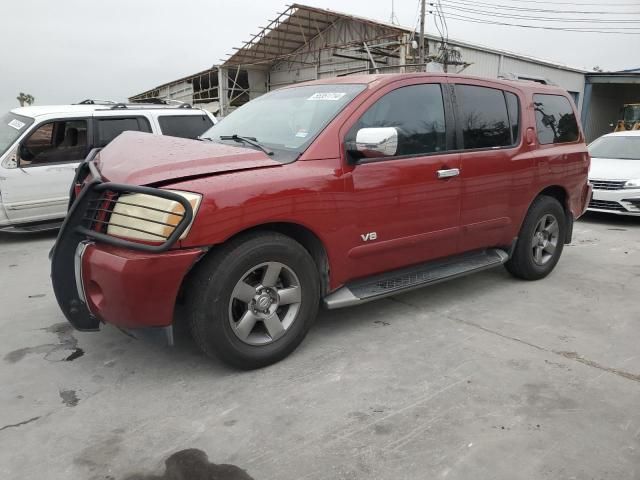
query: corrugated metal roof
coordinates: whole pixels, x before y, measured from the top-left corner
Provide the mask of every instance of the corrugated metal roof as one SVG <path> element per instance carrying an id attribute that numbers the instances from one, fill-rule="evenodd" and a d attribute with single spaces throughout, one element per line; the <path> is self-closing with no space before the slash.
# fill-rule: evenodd
<path id="1" fill-rule="evenodd" d="M 387 29 L 389 36 L 404 34 L 416 34 L 413 28 L 383 22 L 355 15 L 295 3 L 289 6 L 265 27 L 242 46 L 234 48 L 235 52 L 229 55 L 229 59 L 223 60 L 223 66 L 236 65 L 252 65 L 267 64 L 292 56 L 312 39 L 319 36 L 338 20 L 345 19 Z M 499 55 L 503 55 L 574 72 L 587 73 L 587 70 L 508 51 L 484 46 L 454 39 L 449 39 L 449 45 L 471 48 Z M 440 37 L 433 35 L 424 35 L 430 40 L 440 41 Z M 342 44 L 334 46 L 346 46 Z"/>
<path id="2" fill-rule="evenodd" d="M 151 93 L 156 90 L 171 86 L 182 82 L 187 81 L 202 75 L 219 71 L 218 68 L 215 64 L 212 68 L 208 69 L 189 75 L 183 77 L 163 84 L 159 85 L 141 93 L 128 97 L 131 99 L 135 99 L 139 97 L 145 96 L 147 94 Z"/>
<path id="3" fill-rule="evenodd" d="M 236 52 L 230 55 L 223 65 L 246 65 L 267 64 L 294 54 L 311 40 L 320 36 L 337 21 L 345 19 L 387 29 L 389 36 L 412 33 L 412 29 L 335 11 L 298 4 L 292 4 L 241 47 L 235 48 Z"/>

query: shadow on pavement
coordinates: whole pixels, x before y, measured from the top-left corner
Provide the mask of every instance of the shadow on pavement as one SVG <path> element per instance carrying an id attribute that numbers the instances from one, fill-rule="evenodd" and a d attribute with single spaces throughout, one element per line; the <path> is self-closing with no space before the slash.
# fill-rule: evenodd
<path id="1" fill-rule="evenodd" d="M 10 244 L 25 243 L 33 241 L 45 240 L 49 239 L 54 242 L 58 234 L 58 230 L 46 230 L 48 231 L 34 232 L 12 232 L 0 231 L 0 244 Z"/>
<path id="2" fill-rule="evenodd" d="M 640 228 L 640 216 L 629 216 L 587 211 L 578 221 L 579 223 L 594 224 L 608 224 L 624 228 L 625 226 L 631 228 Z"/>
<path id="3" fill-rule="evenodd" d="M 160 475 L 153 475 L 135 474 L 125 477 L 125 480 L 254 480 L 244 470 L 234 465 L 224 464 L 215 464 L 210 462 L 206 453 L 201 450 L 195 449 L 185 449 L 177 452 L 168 457 L 165 463 L 166 470 L 164 474 Z"/>

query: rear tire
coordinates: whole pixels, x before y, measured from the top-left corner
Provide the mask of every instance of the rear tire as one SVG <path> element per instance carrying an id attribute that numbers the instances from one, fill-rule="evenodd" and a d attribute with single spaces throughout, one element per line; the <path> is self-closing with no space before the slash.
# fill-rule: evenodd
<path id="1" fill-rule="evenodd" d="M 320 294 L 318 270 L 310 254 L 298 243 L 285 235 L 269 232 L 257 232 L 239 238 L 222 247 L 203 260 L 193 272 L 188 289 L 187 304 L 190 328 L 193 338 L 203 352 L 233 366 L 243 369 L 251 369 L 263 367 L 285 358 L 301 343 L 316 318 Z"/>
<path id="2" fill-rule="evenodd" d="M 557 199 L 545 195 L 541 195 L 535 199 L 528 212 L 520 232 L 516 246 L 509 261 L 505 265 L 507 270 L 516 277 L 527 280 L 537 280 L 545 277 L 553 270 L 560 258 L 563 248 L 567 230 L 565 211 Z"/>

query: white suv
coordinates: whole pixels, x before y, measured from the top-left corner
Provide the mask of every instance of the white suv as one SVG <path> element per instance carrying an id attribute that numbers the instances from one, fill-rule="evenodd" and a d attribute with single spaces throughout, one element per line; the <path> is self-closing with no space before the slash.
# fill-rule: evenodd
<path id="1" fill-rule="evenodd" d="M 86 100 L 79 104 L 55 106 L 34 106 L 18 108 L 0 116 L 0 230 L 31 231 L 57 227 L 66 214 L 70 187 L 77 166 L 87 155 L 91 149 L 103 147 L 123 131 L 133 130 L 186 138 L 196 138 L 217 122 L 209 112 L 193 108 L 186 104 L 175 106 L 148 104 L 127 104 Z"/>

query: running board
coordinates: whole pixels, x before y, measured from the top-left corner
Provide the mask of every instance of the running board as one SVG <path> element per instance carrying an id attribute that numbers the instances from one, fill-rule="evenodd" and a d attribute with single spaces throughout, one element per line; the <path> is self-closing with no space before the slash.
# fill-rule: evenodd
<path id="1" fill-rule="evenodd" d="M 59 229 L 63 223 L 60 219 L 55 221 L 36 223 L 32 224 L 14 225 L 9 225 L 4 227 L 0 227 L 0 232 L 15 233 L 33 233 L 49 231 Z"/>
<path id="2" fill-rule="evenodd" d="M 334 309 L 361 304 L 373 300 L 401 293 L 498 266 L 504 264 L 509 258 L 508 252 L 500 249 L 490 249 L 482 251 L 470 253 L 446 259 L 429 262 L 419 265 L 389 272 L 359 280 L 349 283 L 324 298 L 324 304 L 329 309 Z"/>

